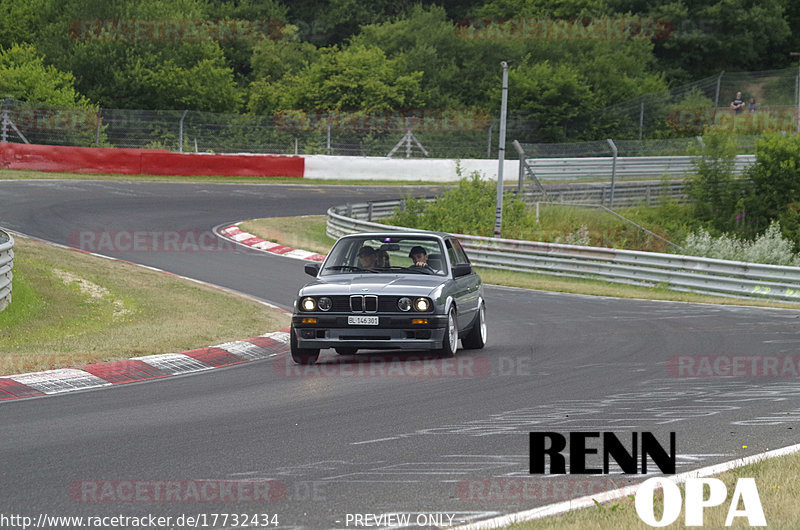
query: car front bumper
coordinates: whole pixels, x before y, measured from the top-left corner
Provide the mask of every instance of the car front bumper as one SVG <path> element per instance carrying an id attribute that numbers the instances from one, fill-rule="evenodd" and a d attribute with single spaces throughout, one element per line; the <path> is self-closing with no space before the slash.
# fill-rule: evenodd
<path id="1" fill-rule="evenodd" d="M 296 336 L 298 347 L 312 349 L 341 348 L 425 350 L 441 348 L 447 325 L 447 316 L 426 314 L 419 314 L 396 316 L 379 315 L 379 325 L 351 325 L 347 323 L 347 315 L 312 315 L 318 319 L 316 323 L 302 322 L 310 316 L 304 314 L 292 316 L 292 331 Z M 412 319 L 427 319 L 427 324 L 411 324 Z"/>

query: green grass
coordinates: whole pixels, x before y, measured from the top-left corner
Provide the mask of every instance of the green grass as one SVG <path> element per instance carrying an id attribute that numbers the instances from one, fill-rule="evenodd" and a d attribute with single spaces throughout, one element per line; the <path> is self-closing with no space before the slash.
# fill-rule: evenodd
<path id="1" fill-rule="evenodd" d="M 796 529 L 800 519 L 800 504 L 796 502 L 800 493 L 800 485 L 796 479 L 800 474 L 800 454 L 792 455 L 765 460 L 720 474 L 715 477 L 723 481 L 728 489 L 728 499 L 720 506 L 706 509 L 704 513 L 703 528 L 723 528 L 727 514 L 730 501 L 738 478 L 754 477 L 768 527 L 774 529 Z M 568 530 L 601 529 L 612 528 L 622 530 L 635 530 L 652 528 L 641 521 L 636 512 L 633 498 L 625 497 L 618 500 L 571 512 L 561 515 L 515 524 L 509 527 L 518 530 L 544 530 L 553 529 Z M 737 517 L 734 521 L 732 528 L 749 528 L 746 518 Z M 685 508 L 675 523 L 664 528 L 684 528 Z M 656 495 L 655 512 L 659 517 L 663 510 L 663 503 Z M 686 497 L 681 486 L 682 497 Z"/>
<path id="2" fill-rule="evenodd" d="M 320 218 L 325 219 L 325 216 L 300 216 L 298 217 L 286 217 L 250 220 L 241 224 L 240 228 L 244 231 L 258 235 L 263 239 L 280 243 L 287 246 L 317 252 L 326 255 L 335 240 L 329 238 L 326 234 L 326 227 L 324 222 L 320 223 Z"/>
<path id="3" fill-rule="evenodd" d="M 179 352 L 257 335 L 287 327 L 289 321 L 286 314 L 246 297 L 126 263 L 113 261 L 53 246 L 18 236 L 15 240 L 14 274 L 11 304 L 0 315 L 0 375 L 74 366 L 151 354 Z"/>

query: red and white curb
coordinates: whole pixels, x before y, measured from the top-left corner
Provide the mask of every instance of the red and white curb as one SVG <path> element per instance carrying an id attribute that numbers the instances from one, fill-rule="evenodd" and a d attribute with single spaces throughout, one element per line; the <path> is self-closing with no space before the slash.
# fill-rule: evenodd
<path id="1" fill-rule="evenodd" d="M 131 383 L 213 369 L 251 361 L 275 357 L 288 350 L 289 334 L 285 330 L 238 341 L 177 353 L 161 354 L 87 365 L 77 368 L 68 368 L 0 377 L 0 401 L 42 396 L 80 390 Z"/>
<path id="2" fill-rule="evenodd" d="M 75 368 L 66 368 L 14 375 L 0 376 L 0 402 L 10 400 L 34 397 L 143 381 L 217 368 L 250 361 L 274 357 L 289 351 L 289 336 L 288 329 L 242 340 L 178 353 L 161 354 L 93 364 Z M 15 236 L 33 239 L 61 248 L 133 265 L 212 287 L 223 291 L 240 294 L 236 291 L 153 267 L 52 242 L 16 231 L 5 230 Z M 278 307 L 263 301 L 259 303 L 284 311 Z"/>
<path id="3" fill-rule="evenodd" d="M 239 226 L 243 221 L 216 230 L 219 236 L 250 248 L 295 259 L 320 262 L 325 260 L 326 255 L 281 245 L 277 243 L 265 240 L 247 232 L 242 231 Z"/>

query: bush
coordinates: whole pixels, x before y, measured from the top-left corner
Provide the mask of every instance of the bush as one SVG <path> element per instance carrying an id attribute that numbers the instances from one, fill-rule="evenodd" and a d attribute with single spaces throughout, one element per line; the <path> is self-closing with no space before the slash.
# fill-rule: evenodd
<path id="1" fill-rule="evenodd" d="M 770 134 L 758 139 L 756 143 L 756 162 L 748 171 L 747 175 L 753 181 L 753 188 L 743 202 L 751 219 L 764 226 L 774 219 L 780 220 L 784 236 L 792 240 L 796 250 L 800 249 L 800 216 L 798 212 L 800 204 L 800 136 L 783 136 L 779 134 Z"/>
<path id="2" fill-rule="evenodd" d="M 709 132 L 703 136 L 705 147 L 690 150 L 691 154 L 697 155 L 695 163 L 696 174 L 689 182 L 688 193 L 694 202 L 696 218 L 709 224 L 709 226 L 719 231 L 738 231 L 740 227 L 737 223 L 737 216 L 742 210 L 740 202 L 747 185 L 746 181 L 733 178 L 734 159 L 737 153 L 736 143 L 730 135 L 719 132 Z"/>
<path id="3" fill-rule="evenodd" d="M 684 254 L 719 259 L 768 264 L 800 266 L 800 257 L 794 254 L 792 242 L 782 236 L 779 221 L 774 221 L 765 232 L 753 241 L 742 240 L 726 233 L 718 237 L 712 237 L 708 231 L 702 228 L 686 237 L 684 244 Z"/>
<path id="4" fill-rule="evenodd" d="M 431 202 L 426 202 L 422 199 L 406 198 L 404 208 L 398 208 L 393 217 L 386 219 L 385 223 L 395 225 L 437 231 L 485 236 L 492 236 L 494 231 L 496 200 L 496 183 L 484 180 L 478 172 L 474 172 L 468 177 L 462 178 L 455 187 L 448 190 Z M 526 215 L 525 205 L 522 200 L 507 193 L 503 199 L 502 237 L 516 238 L 523 232 Z"/>

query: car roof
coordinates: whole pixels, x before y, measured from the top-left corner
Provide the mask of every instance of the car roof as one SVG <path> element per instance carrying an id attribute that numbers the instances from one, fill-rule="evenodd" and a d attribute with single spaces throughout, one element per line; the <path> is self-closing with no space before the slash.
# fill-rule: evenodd
<path id="1" fill-rule="evenodd" d="M 397 231 L 375 232 L 363 232 L 341 236 L 340 239 L 359 237 L 371 238 L 392 237 L 432 237 L 444 239 L 453 238 L 452 234 L 441 232 L 425 231 L 419 230 L 421 231 Z"/>

